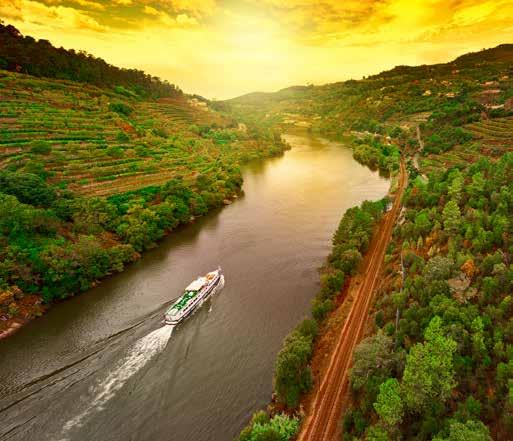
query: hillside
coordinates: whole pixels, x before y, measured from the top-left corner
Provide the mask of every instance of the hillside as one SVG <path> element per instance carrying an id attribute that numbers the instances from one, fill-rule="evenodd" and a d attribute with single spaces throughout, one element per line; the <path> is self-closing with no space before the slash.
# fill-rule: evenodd
<path id="1" fill-rule="evenodd" d="M 34 316 L 42 313 L 51 302 L 88 289 L 104 276 L 118 271 L 176 227 L 227 203 L 240 192 L 242 181 L 240 166 L 247 161 L 280 154 L 286 147 L 272 130 L 249 124 L 244 125 L 211 109 L 205 100 L 176 93 L 168 97 L 152 98 L 123 86 L 99 87 L 90 83 L 50 78 L 40 78 L 20 73 L 0 70 L 0 318 L 0 337 L 3 330 L 11 331 Z"/>
<path id="2" fill-rule="evenodd" d="M 0 19 L 0 68 L 14 72 L 29 74 L 38 77 L 70 80 L 94 85 L 101 87 L 115 88 L 128 94 L 144 97 L 178 97 L 183 94 L 178 87 L 166 81 L 148 74 L 140 70 L 119 68 L 109 64 L 102 59 L 82 51 L 69 50 L 55 47 L 47 40 L 42 39 L 37 40 L 30 36 L 25 36 L 14 26 L 6 24 Z"/>
<path id="3" fill-rule="evenodd" d="M 395 124 L 404 120 L 408 121 L 425 112 L 432 112 L 441 106 L 453 104 L 471 100 L 487 106 L 496 106 L 499 111 L 511 96 L 512 80 L 509 76 L 512 72 L 511 61 L 513 54 L 513 45 L 501 45 L 496 48 L 466 55 L 446 64 L 415 66 L 400 66 L 385 72 L 360 80 L 352 80 L 320 86 L 301 86 L 285 89 L 275 93 L 251 94 L 217 104 L 238 113 L 249 113 L 258 115 L 264 119 L 271 119 L 280 124 L 289 125 L 299 121 L 307 121 L 313 130 L 340 134 L 347 128 L 359 128 L 358 124 L 370 124 L 372 120 L 382 123 Z"/>
<path id="4" fill-rule="evenodd" d="M 513 208 L 513 78 L 513 45 L 505 45 L 462 56 L 450 63 L 419 67 L 402 66 L 362 80 L 292 89 L 271 94 L 251 95 L 216 104 L 234 115 L 249 115 L 265 124 L 285 129 L 298 127 L 348 142 L 357 160 L 394 177 L 398 173 L 400 155 L 408 165 L 409 183 L 402 201 L 404 206 L 387 250 L 371 316 L 367 322 L 366 337 L 354 351 L 348 396 L 344 400 L 341 430 L 345 441 L 430 440 L 435 441 L 476 440 L 510 440 L 513 432 L 513 311 L 511 299 L 513 276 L 511 236 Z M 347 306 L 344 287 L 349 277 L 360 277 L 352 260 L 354 244 L 341 245 L 338 231 L 334 238 L 332 252 L 321 275 L 321 288 L 313 304 L 313 320 L 302 323 L 288 336 L 276 362 L 274 413 L 285 408 L 298 418 L 313 413 L 308 392 L 323 381 L 327 372 L 318 368 L 327 358 L 326 350 Z M 238 440 L 244 441 L 260 427 L 262 415 L 257 414 Z M 367 252 L 365 244 L 358 251 Z"/>

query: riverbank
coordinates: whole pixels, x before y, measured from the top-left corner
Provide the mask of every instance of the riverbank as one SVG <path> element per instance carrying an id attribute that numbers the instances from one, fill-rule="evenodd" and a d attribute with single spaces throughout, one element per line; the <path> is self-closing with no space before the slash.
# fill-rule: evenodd
<path id="1" fill-rule="evenodd" d="M 340 342 L 341 328 L 349 330 L 348 322 L 350 315 L 358 315 L 356 319 L 363 323 L 365 319 L 366 309 L 359 306 L 364 300 L 366 308 L 370 307 L 372 296 L 392 227 L 398 212 L 405 183 L 405 166 L 401 163 L 397 184 L 394 177 L 391 182 L 390 192 L 395 191 L 395 200 L 390 209 L 382 218 L 379 210 L 386 211 L 388 203 L 383 204 L 366 202 L 360 207 L 354 207 L 345 213 L 334 236 L 332 252 L 321 272 L 321 290 L 312 303 L 312 320 L 306 319 L 287 336 L 276 362 L 274 384 L 275 393 L 272 404 L 268 408 L 269 416 L 264 412 L 256 413 L 249 424 L 241 433 L 237 440 L 242 441 L 253 439 L 254 433 L 264 430 L 277 433 L 284 439 L 290 439 L 295 436 L 300 421 L 317 406 L 317 402 L 311 406 L 314 397 L 318 397 L 318 390 L 324 390 L 326 382 L 323 374 L 328 370 L 327 359 L 341 346 Z M 275 419 L 283 417 L 282 411 L 289 416 L 289 426 L 297 428 L 293 433 L 276 428 Z M 357 333 L 357 337 L 349 346 L 342 349 L 344 354 L 351 353 L 361 335 Z M 343 371 L 346 378 L 350 356 Z M 317 440 L 318 433 L 307 439 Z M 300 436 L 304 436 L 305 421 Z M 321 431 L 327 421 L 321 421 Z M 330 362 L 330 368 L 332 373 L 334 362 Z M 309 415 L 306 424 L 311 424 Z M 340 375 L 340 370 L 336 368 L 336 373 Z"/>
<path id="2" fill-rule="evenodd" d="M 232 204 L 241 196 L 243 183 L 242 178 L 237 182 L 238 186 L 235 192 L 222 195 L 215 204 L 209 206 L 207 211 L 199 211 L 184 217 L 179 221 L 175 220 L 173 211 L 164 209 L 161 215 L 163 219 L 157 222 L 164 225 L 170 225 L 154 237 L 150 243 L 145 243 L 138 249 L 131 248 L 131 244 L 126 244 L 119 235 L 104 230 L 99 236 L 103 239 L 95 247 L 108 253 L 117 248 L 128 247 L 118 263 L 113 265 L 102 274 L 87 280 L 85 285 L 81 284 L 79 290 L 67 291 L 55 298 L 44 294 L 47 287 L 41 285 L 36 293 L 26 293 L 16 285 L 10 285 L 0 291 L 0 340 L 10 337 L 28 323 L 44 314 L 55 304 L 67 300 L 80 294 L 90 288 L 94 288 L 112 275 L 123 271 L 139 260 L 145 251 L 159 246 L 163 239 L 183 227 L 192 223 L 206 214 Z M 73 238 L 73 223 L 66 223 L 59 227 L 59 233 L 77 246 L 77 252 L 81 251 L 79 240 Z M 280 156 L 291 147 L 284 143 L 280 152 L 266 151 L 258 161 Z M 65 261 L 69 256 L 59 255 L 54 257 L 63 263 L 57 263 L 61 272 L 66 272 Z M 81 262 L 80 266 L 93 266 L 97 262 Z M 143 218 L 138 220 L 145 224 L 150 220 Z M 57 281 L 61 276 L 53 274 Z M 152 206 L 160 206 L 156 201 Z M 77 265 L 69 265 L 70 269 L 75 267 Z M 165 220 L 165 216 L 169 216 L 169 221 Z M 48 270 L 55 272 L 55 267 Z M 91 271 L 85 267 L 84 272 Z"/>
<path id="3" fill-rule="evenodd" d="M 374 297 L 383 264 L 386 249 L 390 241 L 393 227 L 399 215 L 402 205 L 401 201 L 407 184 L 406 170 L 403 161 L 400 168 L 399 184 L 394 196 L 394 202 L 390 210 L 379 223 L 373 234 L 369 249 L 356 275 L 339 295 L 338 306 L 328 319 L 315 347 L 311 365 L 316 380 L 311 392 L 302 399 L 302 406 L 306 414 L 298 441 L 330 441 L 338 435 L 339 423 L 347 392 L 348 378 L 354 349 L 361 340 L 369 323 L 369 313 L 373 305 Z"/>
<path id="4" fill-rule="evenodd" d="M 60 431 L 65 423 L 83 412 L 101 390 L 106 375 L 116 369 L 139 341 L 159 327 L 166 305 L 195 277 L 221 265 L 226 275 L 226 285 L 222 292 L 174 331 L 168 345 L 139 372 L 133 375 L 108 403 L 96 410 L 66 437 L 72 441 L 87 439 L 93 435 L 99 439 L 137 439 L 141 441 L 168 441 L 170 432 L 181 441 L 220 441 L 233 439 L 256 408 L 264 407 L 271 400 L 273 366 L 284 337 L 304 317 L 319 286 L 318 268 L 323 265 L 331 247 L 331 240 L 344 212 L 366 200 L 380 200 L 386 195 L 390 182 L 353 160 L 350 150 L 339 144 L 307 135 L 285 136 L 292 148 L 280 157 L 248 164 L 242 168 L 244 194 L 234 203 L 201 218 L 170 235 L 123 272 L 106 279 L 95 288 L 70 300 L 57 303 L 41 318 L 34 320 L 0 345 L 0 400 L 1 438 L 8 431 L 11 441 L 39 441 L 42 424 L 49 439 L 61 439 Z M 158 418 L 159 424 L 148 424 Z"/>

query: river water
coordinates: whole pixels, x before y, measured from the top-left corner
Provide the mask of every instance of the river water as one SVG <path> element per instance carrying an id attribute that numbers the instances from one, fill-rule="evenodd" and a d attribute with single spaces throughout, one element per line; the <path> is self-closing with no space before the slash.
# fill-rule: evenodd
<path id="1" fill-rule="evenodd" d="M 244 168 L 244 195 L 233 204 L 175 232 L 126 271 L 103 282 L 95 289 L 55 306 L 43 317 L 32 322 L 12 337 L 0 343 L 0 440 L 155 441 L 231 441 L 254 411 L 266 405 L 271 397 L 273 364 L 283 338 L 308 312 L 310 303 L 318 288 L 318 271 L 329 251 L 331 238 L 345 210 L 367 199 L 379 199 L 387 193 L 388 181 L 354 161 L 350 150 L 339 144 L 303 134 L 285 136 L 293 148 L 282 157 L 251 164 Z M 222 265 L 226 279 L 226 287 L 188 320 L 174 329 L 161 323 L 163 313 L 170 301 L 195 277 L 215 268 Z"/>

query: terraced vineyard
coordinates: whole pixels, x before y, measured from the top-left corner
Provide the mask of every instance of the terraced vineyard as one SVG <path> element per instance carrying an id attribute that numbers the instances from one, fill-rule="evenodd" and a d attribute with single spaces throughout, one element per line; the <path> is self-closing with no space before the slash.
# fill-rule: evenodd
<path id="1" fill-rule="evenodd" d="M 180 93 L 164 99 L 145 99 L 137 94 L 137 88 L 129 89 L 119 86 L 107 90 L 83 83 L 38 78 L 0 70 L 0 337 L 14 331 L 18 325 L 42 313 L 41 301 L 48 303 L 88 289 L 104 276 L 120 271 L 173 229 L 226 203 L 239 192 L 242 184 L 241 164 L 249 160 L 280 154 L 287 147 L 273 130 L 249 124 L 240 126 L 233 118 L 214 111 Z"/>
<path id="2" fill-rule="evenodd" d="M 480 140 L 482 145 L 482 153 L 496 157 L 508 151 L 513 151 L 513 117 L 504 117 L 506 118 L 489 119 L 480 121 L 480 122 L 469 125 L 465 128 L 471 132 L 475 138 Z"/>
<path id="3" fill-rule="evenodd" d="M 206 171 L 219 161 L 234 163 L 259 154 L 259 147 L 243 134 L 233 129 L 234 123 L 214 112 L 195 108 L 189 105 L 186 98 L 155 101 L 142 101 L 91 86 L 62 81 L 49 81 L 3 71 L 0 75 L 0 168 L 47 174 L 49 182 L 71 190 L 78 194 L 104 196 L 163 183 L 177 176 L 189 178 Z M 224 134 L 213 140 L 212 131 L 205 137 L 205 127 L 228 131 L 225 135 L 237 144 L 217 142 Z"/>
<path id="4" fill-rule="evenodd" d="M 421 158 L 420 161 L 421 169 L 427 174 L 440 168 L 440 167 L 447 168 L 455 166 L 464 166 L 477 160 L 480 156 L 479 150 L 481 145 L 477 142 L 471 145 L 467 144 L 463 146 L 457 146 L 446 152 L 438 154 L 431 154 L 427 157 Z"/>

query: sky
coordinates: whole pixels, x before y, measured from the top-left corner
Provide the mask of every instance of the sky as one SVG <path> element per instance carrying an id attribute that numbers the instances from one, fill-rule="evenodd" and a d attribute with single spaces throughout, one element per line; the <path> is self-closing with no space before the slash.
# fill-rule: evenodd
<path id="1" fill-rule="evenodd" d="M 85 50 L 117 66 L 141 69 L 170 81 L 189 93 L 196 93 L 212 99 L 224 99 L 255 91 L 273 91 L 297 84 L 320 84 L 367 76 L 400 65 L 416 65 L 450 61 L 459 55 L 504 43 L 513 43 L 513 1 L 435 0 L 115 0 L 0 0 L 0 18 L 18 28 L 23 34 L 50 40 L 55 46 Z"/>

